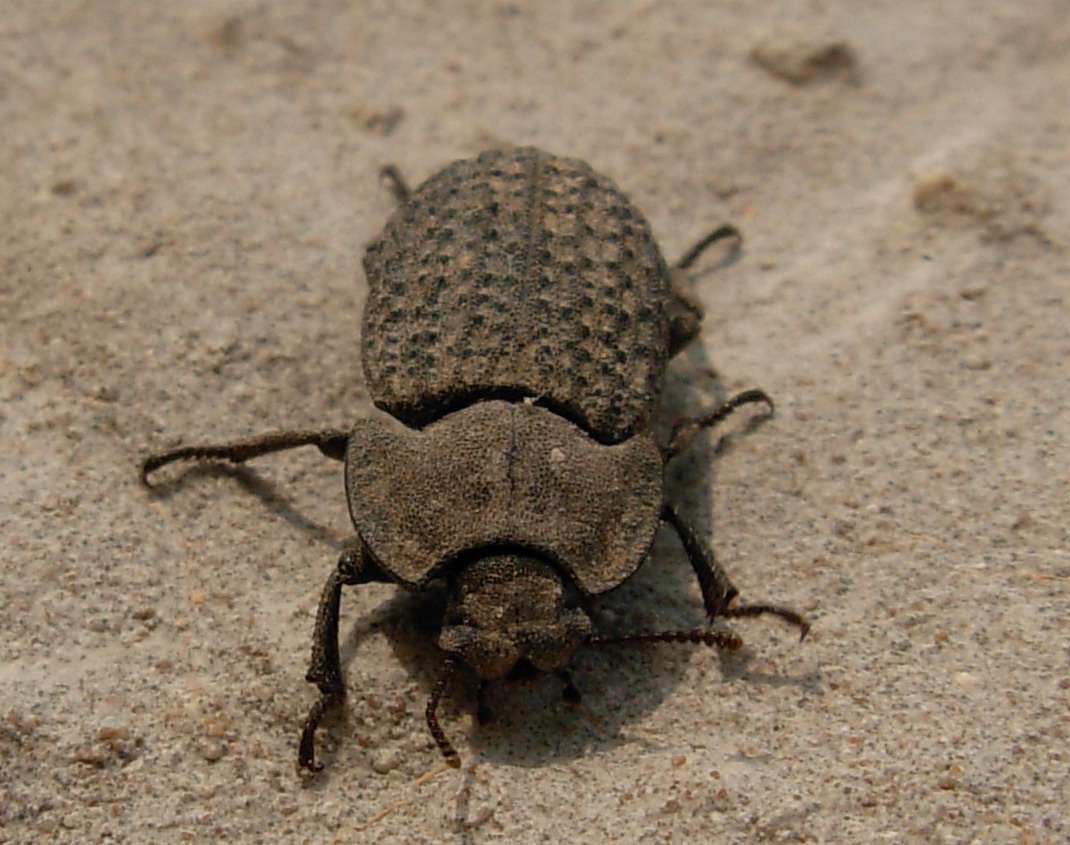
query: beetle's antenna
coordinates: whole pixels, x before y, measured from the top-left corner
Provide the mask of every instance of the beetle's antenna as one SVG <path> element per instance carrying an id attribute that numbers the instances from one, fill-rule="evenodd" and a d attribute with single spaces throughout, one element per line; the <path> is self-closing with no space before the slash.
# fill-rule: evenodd
<path id="1" fill-rule="evenodd" d="M 430 730 L 435 741 L 447 764 L 453 768 L 459 768 L 461 764 L 460 757 L 448 739 L 438 723 L 436 712 L 440 700 L 445 691 L 458 663 L 457 658 L 451 655 L 447 657 L 442 672 L 433 689 L 426 708 L 426 719 Z"/>
<path id="2" fill-rule="evenodd" d="M 586 643 L 598 646 L 604 645 L 655 642 L 674 642 L 702 644 L 728 651 L 737 651 L 743 646 L 743 639 L 733 631 L 715 631 L 707 629 L 695 629 L 690 631 L 645 632 L 627 635 L 607 637 L 594 635 L 587 639 Z"/>

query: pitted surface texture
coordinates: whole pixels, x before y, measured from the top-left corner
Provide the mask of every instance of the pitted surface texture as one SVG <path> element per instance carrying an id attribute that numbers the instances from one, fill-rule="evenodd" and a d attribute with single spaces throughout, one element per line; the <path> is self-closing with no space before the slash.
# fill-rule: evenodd
<path id="1" fill-rule="evenodd" d="M 414 587 L 435 576 L 438 566 L 474 549 L 499 546 L 530 549 L 567 570 L 583 593 L 598 594 L 619 585 L 636 570 L 648 551 L 659 522 L 662 498 L 662 464 L 659 450 L 648 436 L 639 435 L 617 446 L 600 445 L 567 420 L 532 404 L 488 401 L 458 411 L 416 432 L 393 421 L 370 419 L 358 421 L 350 436 L 346 458 L 347 495 L 354 525 L 372 553 L 400 580 Z"/>
<path id="2" fill-rule="evenodd" d="M 571 419 L 602 443 L 618 443 L 645 427 L 659 391 L 668 353 L 669 274 L 645 219 L 612 182 L 578 160 L 559 158 L 531 148 L 489 152 L 450 165 L 416 189 L 369 248 L 364 261 L 370 289 L 363 324 L 363 365 L 375 404 L 409 425 L 420 428 L 452 410 L 486 398 L 527 396 Z"/>

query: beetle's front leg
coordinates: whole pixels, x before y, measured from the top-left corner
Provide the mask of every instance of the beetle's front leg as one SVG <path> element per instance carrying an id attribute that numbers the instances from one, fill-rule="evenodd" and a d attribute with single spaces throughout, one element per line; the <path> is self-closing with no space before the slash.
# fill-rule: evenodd
<path id="1" fill-rule="evenodd" d="M 315 761 L 314 741 L 316 729 L 327 711 L 345 700 L 345 687 L 341 669 L 338 638 L 341 592 L 343 586 L 388 580 L 366 551 L 361 541 L 343 552 L 321 595 L 314 631 L 312 653 L 306 680 L 319 686 L 320 697 L 313 705 L 307 718 L 300 742 L 298 760 L 299 767 L 314 771 L 322 770 L 322 764 Z"/>
<path id="2" fill-rule="evenodd" d="M 799 614 L 792 610 L 769 604 L 729 606 L 739 593 L 722 567 L 691 525 L 667 502 L 662 509 L 662 519 L 675 529 L 682 543 L 698 579 L 708 617 L 740 618 L 769 614 L 775 615 L 800 628 L 800 639 L 804 638 L 811 625 Z"/>
<path id="3" fill-rule="evenodd" d="M 679 537 L 699 582 L 705 608 L 709 617 L 714 618 L 724 615 L 731 602 L 739 593 L 730 580 L 726 572 L 690 524 L 682 518 L 672 505 L 663 504 L 662 519 L 673 527 Z"/>

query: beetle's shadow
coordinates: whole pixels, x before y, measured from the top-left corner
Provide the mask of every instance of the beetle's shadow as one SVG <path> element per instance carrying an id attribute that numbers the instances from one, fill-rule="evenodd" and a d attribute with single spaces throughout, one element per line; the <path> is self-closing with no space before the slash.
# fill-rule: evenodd
<path id="1" fill-rule="evenodd" d="M 569 761 L 636 741 L 656 744 L 629 729 L 664 703 L 683 679 L 697 647 L 705 659 L 718 660 L 721 678 L 784 685 L 809 686 L 809 678 L 755 676 L 748 668 L 752 655 L 748 649 L 730 654 L 687 644 L 664 644 L 628 644 L 581 648 L 569 668 L 569 676 L 583 697 L 577 705 L 565 702 L 563 680 L 551 674 L 520 682 L 498 681 L 489 683 L 483 701 L 494 717 L 487 725 L 476 722 L 480 680 L 464 666 L 455 675 L 438 709 L 439 723 L 465 763 L 478 760 L 525 768 Z M 435 645 L 445 605 L 445 590 L 435 587 L 415 594 L 400 589 L 367 613 L 345 625 L 341 653 L 348 695 L 346 708 L 361 707 L 358 675 L 374 684 L 374 669 L 353 670 L 361 664 L 360 649 L 371 637 L 385 636 L 395 658 L 420 691 L 407 716 L 413 730 L 426 732 L 428 755 L 438 754 L 424 720 L 424 705 L 443 669 L 444 655 Z M 669 629 L 689 629 L 703 624 L 701 602 L 669 595 L 683 581 L 689 594 L 698 591 L 689 580 L 687 560 L 669 560 L 641 572 L 592 611 L 596 627 L 622 633 L 657 626 Z M 359 720 L 335 712 L 321 725 L 320 760 L 328 765 L 324 774 L 331 777 L 335 755 L 345 755 L 344 745 L 358 741 Z M 664 578 L 667 567 L 684 569 L 683 577 Z M 671 601 L 672 606 L 651 614 L 644 609 Z"/>
<path id="2" fill-rule="evenodd" d="M 286 522 L 311 539 L 321 542 L 340 553 L 346 542 L 339 537 L 338 533 L 306 515 L 276 483 L 266 478 L 251 465 L 236 465 L 219 461 L 205 461 L 185 465 L 170 478 L 144 486 L 152 498 L 166 501 L 176 495 L 188 485 L 194 486 L 198 479 L 215 478 L 228 478 L 233 480 L 247 493 L 260 500 L 264 508 Z"/>

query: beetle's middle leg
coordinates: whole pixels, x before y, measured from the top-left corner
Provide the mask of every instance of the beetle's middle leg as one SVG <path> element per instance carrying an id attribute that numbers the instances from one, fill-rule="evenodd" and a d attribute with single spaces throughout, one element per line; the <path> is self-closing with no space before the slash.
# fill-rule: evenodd
<path id="1" fill-rule="evenodd" d="M 720 564 L 692 526 L 669 504 L 664 504 L 661 518 L 673 527 L 678 534 L 698 579 L 706 611 L 710 618 L 741 618 L 768 614 L 775 615 L 800 628 L 800 640 L 806 636 L 810 625 L 801 615 L 790 609 L 768 604 L 731 606 L 731 602 L 739 593 Z"/>
<path id="2" fill-rule="evenodd" d="M 772 417 L 776 411 L 773 400 L 761 389 L 749 389 L 737 394 L 712 410 L 693 418 L 685 417 L 674 421 L 668 445 L 663 451 L 663 459 L 667 461 L 686 450 L 700 430 L 714 426 L 729 416 L 737 409 L 747 404 L 764 403 L 768 406 L 768 412 L 762 417 L 755 418 L 754 422 L 763 421 Z"/>
<path id="3" fill-rule="evenodd" d="M 345 689 L 341 668 L 338 639 L 341 592 L 343 586 L 389 580 L 365 551 L 363 544 L 359 542 L 343 552 L 322 593 L 314 629 L 312 653 L 306 680 L 319 686 L 320 697 L 311 708 L 303 730 L 299 748 L 298 762 L 300 767 L 317 772 L 323 767 L 315 761 L 314 743 L 315 733 L 321 720 L 330 709 L 344 701 Z"/>
<path id="4" fill-rule="evenodd" d="M 239 463 L 268 454 L 308 445 L 316 445 L 324 455 L 337 460 L 344 460 L 348 436 L 347 432 L 333 429 L 323 430 L 300 430 L 273 432 L 226 444 L 183 447 L 150 456 L 144 460 L 140 468 L 140 480 L 148 486 L 147 475 L 172 462 L 183 460 L 222 460 Z"/>

